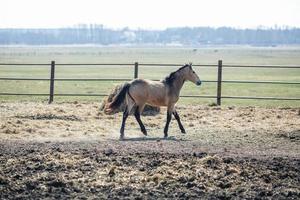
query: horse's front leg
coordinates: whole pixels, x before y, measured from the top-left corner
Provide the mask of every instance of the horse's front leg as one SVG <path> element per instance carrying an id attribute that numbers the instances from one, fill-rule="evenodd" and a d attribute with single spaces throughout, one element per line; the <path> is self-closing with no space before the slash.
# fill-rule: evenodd
<path id="1" fill-rule="evenodd" d="M 168 137 L 168 132 L 169 124 L 171 120 L 172 116 L 172 113 L 174 109 L 174 105 L 176 104 L 169 104 L 167 110 L 167 119 L 166 124 L 164 130 L 164 136 L 165 138 Z"/>
<path id="2" fill-rule="evenodd" d="M 186 133 L 186 132 L 182 124 L 179 116 L 176 110 L 175 111 L 174 109 L 173 114 L 178 123 L 178 125 L 181 131 L 181 133 Z"/>
<path id="3" fill-rule="evenodd" d="M 168 109 L 167 114 L 167 119 L 164 130 L 164 138 L 167 138 L 168 136 L 168 132 L 169 124 L 171 120 L 172 116 L 172 111 L 169 111 Z"/>

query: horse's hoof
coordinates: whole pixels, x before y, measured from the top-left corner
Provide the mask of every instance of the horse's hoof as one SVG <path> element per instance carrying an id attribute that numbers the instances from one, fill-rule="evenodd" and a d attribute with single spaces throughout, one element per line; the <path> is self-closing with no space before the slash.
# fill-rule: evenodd
<path id="1" fill-rule="evenodd" d="M 122 141 L 124 140 L 124 136 L 120 136 L 119 140 Z"/>
<path id="2" fill-rule="evenodd" d="M 168 139 L 168 135 L 164 135 L 165 140 L 167 137 Z"/>
<path id="3" fill-rule="evenodd" d="M 186 132 L 184 129 L 182 130 L 181 131 L 182 134 L 186 134 Z"/>
<path id="4" fill-rule="evenodd" d="M 141 132 L 146 136 L 147 136 L 147 131 L 145 130 Z"/>
<path id="5" fill-rule="evenodd" d="M 147 130 L 145 128 L 141 128 L 141 132 L 146 135 L 147 135 Z"/>

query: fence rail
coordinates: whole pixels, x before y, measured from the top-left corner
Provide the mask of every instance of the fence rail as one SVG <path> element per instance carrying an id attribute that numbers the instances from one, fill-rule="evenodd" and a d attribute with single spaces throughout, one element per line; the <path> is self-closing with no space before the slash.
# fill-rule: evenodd
<path id="1" fill-rule="evenodd" d="M 93 96 L 100 97 L 107 96 L 107 94 L 59 94 L 55 93 L 55 87 L 54 85 L 56 81 L 130 81 L 130 78 L 62 78 L 55 78 L 55 70 L 56 66 L 133 66 L 134 71 L 133 78 L 138 78 L 138 74 L 139 66 L 182 66 L 181 64 L 163 63 L 165 64 L 151 63 L 137 63 L 139 62 L 131 63 L 55 63 L 55 61 L 51 61 L 51 63 L 0 63 L 0 66 L 50 66 L 50 78 L 28 78 L 6 77 L 0 77 L 0 81 L 48 81 L 50 82 L 49 93 L 10 93 L 0 92 L 0 96 L 49 96 L 49 103 L 52 103 L 54 100 L 54 96 Z M 226 96 L 222 95 L 222 83 L 243 84 L 269 84 L 300 85 L 300 82 L 280 81 L 271 81 L 239 80 L 222 80 L 223 68 L 258 68 L 281 69 L 299 69 L 300 71 L 300 66 L 292 65 L 235 65 L 223 64 L 221 59 L 220 61 L 219 59 L 218 64 L 195 64 L 192 66 L 199 67 L 217 67 L 217 80 L 202 80 L 202 82 L 217 83 L 217 89 L 216 96 L 208 95 L 181 95 L 181 97 L 190 98 L 216 98 L 217 105 L 221 105 L 222 99 L 245 99 L 268 100 L 279 100 L 296 101 L 300 101 L 300 98 L 278 97 L 267 97 L 245 96 Z"/>
<path id="2" fill-rule="evenodd" d="M 290 68 L 299 69 L 300 65 L 248 65 L 228 64 L 222 64 L 222 68 L 270 68 L 283 69 Z M 136 62 L 134 63 L 57 63 L 54 65 L 59 66 L 134 66 Z M 47 63 L 0 63 L 0 66 L 48 66 L 51 64 Z M 139 66 L 171 66 L 178 67 L 182 66 L 182 64 L 168 63 L 138 63 Z M 193 64 L 193 66 L 198 67 L 215 67 L 218 65 L 216 64 Z"/>
<path id="3" fill-rule="evenodd" d="M 125 78 L 91 78 L 87 79 L 81 78 L 56 78 L 53 80 L 58 81 L 129 81 L 133 79 Z M 258 84 L 258 83 L 265 84 L 282 84 L 295 85 L 299 85 L 300 83 L 300 82 L 296 82 L 272 81 L 252 81 L 232 80 L 223 80 L 220 82 L 225 83 L 240 83 L 251 84 L 249 83 Z M 48 78 L 16 78 L 4 77 L 0 77 L 0 80 L 7 80 L 7 81 L 11 80 L 30 81 L 48 81 L 52 79 Z M 212 83 L 216 83 L 219 81 L 209 80 L 201 80 L 201 82 Z M 154 81 L 159 81 L 159 79 L 151 79 Z"/>

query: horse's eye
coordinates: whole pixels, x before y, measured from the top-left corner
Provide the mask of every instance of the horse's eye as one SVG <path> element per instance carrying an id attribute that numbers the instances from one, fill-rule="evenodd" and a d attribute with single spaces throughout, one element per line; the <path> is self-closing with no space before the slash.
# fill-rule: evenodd
<path id="1" fill-rule="evenodd" d="M 195 71 L 192 72 L 195 73 Z"/>

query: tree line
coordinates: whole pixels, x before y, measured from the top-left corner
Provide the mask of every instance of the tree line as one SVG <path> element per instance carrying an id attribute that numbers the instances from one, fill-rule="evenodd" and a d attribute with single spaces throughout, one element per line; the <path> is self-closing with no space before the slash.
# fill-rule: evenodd
<path id="1" fill-rule="evenodd" d="M 118 29 L 112 29 L 103 27 L 103 25 L 81 25 L 70 28 L 44 29 L 14 29 L 4 28 L 0 29 L 0 45 L 16 45 L 20 44 L 35 45 L 47 45 L 56 44 L 60 45 L 73 44 L 88 44 L 111 45 L 116 44 L 141 45 L 145 44 L 162 45 L 185 45 L 189 46 L 212 45 L 246 45 L 244 44 L 253 45 L 268 46 L 290 44 L 300 44 L 300 28 L 268 28 L 246 29 L 239 29 L 227 27 L 214 28 L 210 27 L 194 27 L 168 28 L 164 30 L 142 30 L 144 29 L 133 30 L 128 28 Z"/>

